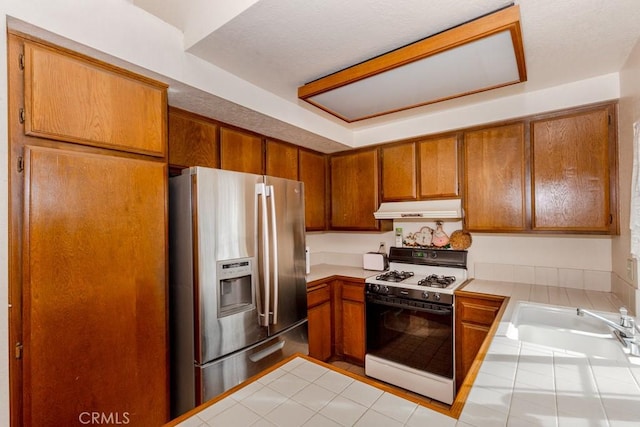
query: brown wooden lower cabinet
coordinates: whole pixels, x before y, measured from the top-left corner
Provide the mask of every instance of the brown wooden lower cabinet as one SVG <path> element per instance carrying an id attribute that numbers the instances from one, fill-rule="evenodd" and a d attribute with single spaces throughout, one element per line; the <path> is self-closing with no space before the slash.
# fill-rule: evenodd
<path id="1" fill-rule="evenodd" d="M 310 287 L 307 294 L 308 320 L 309 355 L 314 358 L 324 361 L 328 360 L 333 354 L 332 346 L 333 342 L 333 330 L 332 321 L 331 286 L 329 282 L 324 282 Z"/>
<path id="2" fill-rule="evenodd" d="M 456 370 L 456 384 L 458 391 L 478 354 L 479 350 L 490 330 L 504 301 L 503 297 L 498 296 L 463 292 L 455 292 L 455 338 Z"/>
<path id="3" fill-rule="evenodd" d="M 363 366 L 365 353 L 365 339 L 366 335 L 365 324 L 364 279 L 340 277 L 308 283 L 307 302 L 308 314 L 309 356 L 325 361 L 332 358 L 342 359 Z"/>
<path id="4" fill-rule="evenodd" d="M 355 363 L 360 364 L 364 364 L 366 331 L 365 327 L 364 281 L 339 281 L 341 289 L 340 311 L 342 338 L 341 342 L 342 354 L 344 358 Z"/>
<path id="5" fill-rule="evenodd" d="M 364 279 L 339 278 L 313 282 L 308 285 L 307 299 L 308 309 L 309 356 L 325 361 L 334 358 L 343 359 L 363 366 L 366 349 L 366 329 Z M 505 298 L 500 296 L 460 291 L 455 293 L 455 325 L 456 385 L 459 390 L 478 355 L 480 349 L 505 302 Z"/>

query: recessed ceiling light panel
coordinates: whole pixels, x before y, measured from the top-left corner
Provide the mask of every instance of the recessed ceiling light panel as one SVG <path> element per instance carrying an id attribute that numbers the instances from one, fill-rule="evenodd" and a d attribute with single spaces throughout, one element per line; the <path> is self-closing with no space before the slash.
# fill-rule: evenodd
<path id="1" fill-rule="evenodd" d="M 307 84 L 298 89 L 298 95 L 302 99 L 348 122 L 360 120 L 526 81 L 526 73 L 519 22 L 519 6 L 513 6 L 502 10 L 377 57 Z"/>

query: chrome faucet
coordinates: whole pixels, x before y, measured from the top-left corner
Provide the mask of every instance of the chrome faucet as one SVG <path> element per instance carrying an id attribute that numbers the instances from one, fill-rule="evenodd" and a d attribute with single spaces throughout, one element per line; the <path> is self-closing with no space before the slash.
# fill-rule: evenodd
<path id="1" fill-rule="evenodd" d="M 620 332 L 624 338 L 633 338 L 635 335 L 635 329 L 636 331 L 635 323 L 633 318 L 627 314 L 627 309 L 623 307 L 620 310 L 620 321 L 618 324 L 612 321 L 590 311 L 581 308 L 577 308 L 577 315 L 580 316 L 588 315 L 601 321 Z"/>
<path id="2" fill-rule="evenodd" d="M 624 346 L 628 348 L 631 354 L 635 356 L 640 356 L 640 344 L 636 340 L 636 332 L 640 332 L 640 326 L 635 321 L 633 317 L 628 315 L 627 309 L 623 307 L 619 308 L 620 315 L 620 319 L 618 324 L 604 317 L 585 309 L 577 308 L 577 315 L 582 316 L 587 315 L 603 322 L 614 329 L 614 334 Z"/>

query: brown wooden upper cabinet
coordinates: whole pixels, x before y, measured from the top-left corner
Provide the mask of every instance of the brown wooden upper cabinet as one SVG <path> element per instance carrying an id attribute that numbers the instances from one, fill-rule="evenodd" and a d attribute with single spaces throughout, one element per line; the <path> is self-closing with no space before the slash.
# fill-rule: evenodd
<path id="1" fill-rule="evenodd" d="M 24 70 L 24 85 L 25 131 L 27 135 L 162 157 L 166 157 L 166 86 L 142 77 L 75 54 L 29 41 L 24 41 L 24 60 L 27 65 Z"/>
<path id="2" fill-rule="evenodd" d="M 258 174 L 263 174 L 264 170 L 263 163 L 262 137 L 230 128 L 220 127 L 220 157 L 221 169 Z"/>
<path id="3" fill-rule="evenodd" d="M 415 142 L 407 142 L 380 147 L 382 171 L 381 176 L 382 202 L 459 197 L 458 136 L 454 135 L 427 139 Z"/>
<path id="4" fill-rule="evenodd" d="M 610 125 L 615 122 L 615 108 L 609 104 L 594 109 L 540 119 L 531 122 L 532 178 L 532 229 L 537 230 L 545 230 L 617 232 L 617 215 L 613 214 L 613 203 L 615 192 L 611 175 L 616 176 L 615 126 Z"/>
<path id="5" fill-rule="evenodd" d="M 419 197 L 422 199 L 437 198 L 451 198 L 459 196 L 459 190 L 458 141 L 458 136 L 454 135 L 424 140 L 417 143 L 418 148 L 419 184 Z"/>
<path id="6" fill-rule="evenodd" d="M 381 147 L 380 152 L 382 168 L 382 202 L 392 201 L 415 200 L 417 196 L 416 163 L 416 145 L 413 141 L 408 143 L 396 144 Z"/>
<path id="7" fill-rule="evenodd" d="M 309 150 L 284 142 L 266 139 L 263 152 L 262 136 L 226 127 L 211 119 L 180 109 L 169 107 L 169 161 L 174 173 L 179 173 L 179 169 L 194 166 L 201 166 L 226 169 L 268 175 L 305 182 L 305 215 L 306 229 L 310 231 L 325 230 L 327 214 L 327 155 Z"/>
<path id="8" fill-rule="evenodd" d="M 520 122 L 512 124 L 481 129 L 465 133 L 464 138 L 465 153 L 464 158 L 465 192 L 465 218 L 466 228 L 471 231 L 521 231 L 526 229 L 525 164 L 526 166 L 524 124 Z"/>
<path id="9" fill-rule="evenodd" d="M 266 140 L 266 174 L 272 176 L 294 180 L 298 180 L 298 148 L 293 145 L 281 142 L 270 140 Z"/>
<path id="10" fill-rule="evenodd" d="M 330 157 L 331 198 L 330 219 L 330 228 L 335 229 L 368 230 L 379 230 L 381 226 L 380 221 L 375 220 L 373 213 L 379 208 L 378 191 L 378 148 L 372 148 L 335 154 Z"/>
<path id="11" fill-rule="evenodd" d="M 174 108 L 169 108 L 169 115 L 168 119 L 169 125 L 169 164 L 176 167 L 204 166 L 214 168 L 219 168 L 218 125 L 207 118 L 182 110 Z"/>
<path id="12" fill-rule="evenodd" d="M 308 150 L 299 149 L 299 180 L 305 184 L 305 221 L 307 231 L 313 231 L 324 230 L 326 227 L 326 178 L 327 156 L 320 153 L 313 152 Z"/>

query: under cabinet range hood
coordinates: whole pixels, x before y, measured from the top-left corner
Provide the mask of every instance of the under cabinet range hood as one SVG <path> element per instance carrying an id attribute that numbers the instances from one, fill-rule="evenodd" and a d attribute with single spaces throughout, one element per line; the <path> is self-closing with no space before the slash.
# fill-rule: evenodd
<path id="1" fill-rule="evenodd" d="M 445 199 L 443 200 L 415 201 L 401 202 L 393 202 L 381 203 L 380 207 L 374 214 L 375 219 L 425 219 L 440 220 L 462 219 L 463 213 L 461 199 Z"/>

